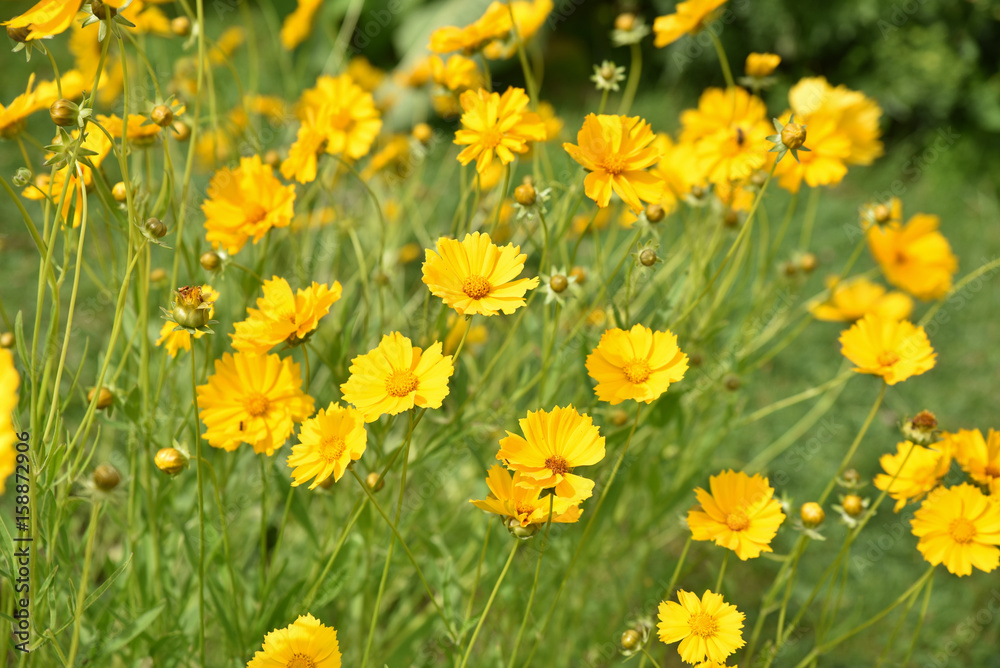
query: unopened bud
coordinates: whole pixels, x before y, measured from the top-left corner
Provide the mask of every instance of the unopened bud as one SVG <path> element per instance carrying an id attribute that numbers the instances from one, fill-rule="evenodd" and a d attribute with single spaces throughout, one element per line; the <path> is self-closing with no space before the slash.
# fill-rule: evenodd
<path id="1" fill-rule="evenodd" d="M 170 27 L 173 34 L 179 37 L 187 37 L 191 32 L 191 21 L 185 16 L 178 16 L 171 20 Z"/>
<path id="2" fill-rule="evenodd" d="M 729 375 L 724 379 L 724 384 L 727 390 L 731 391 L 735 391 L 739 390 L 742 384 L 738 376 L 734 375 Z"/>
<path id="3" fill-rule="evenodd" d="M 377 472 L 374 471 L 369 473 L 366 479 L 366 484 L 371 491 L 377 492 L 383 489 L 385 482 L 383 477 Z"/>
<path id="4" fill-rule="evenodd" d="M 626 12 L 620 14 L 615 18 L 614 25 L 615 29 L 622 31 L 630 31 L 635 27 L 636 17 L 633 13 Z"/>
<path id="5" fill-rule="evenodd" d="M 521 205 L 526 207 L 534 204 L 536 200 L 536 192 L 534 187 L 529 183 L 524 183 L 515 189 L 514 197 L 516 202 Z"/>
<path id="6" fill-rule="evenodd" d="M 523 540 L 530 538 L 536 534 L 539 528 L 538 524 L 530 524 L 526 527 L 521 526 L 520 521 L 514 517 L 510 517 L 505 520 L 505 525 L 510 534 L 516 538 Z"/>
<path id="7" fill-rule="evenodd" d="M 62 98 L 52 103 L 49 110 L 51 119 L 54 124 L 60 127 L 71 127 L 77 125 L 78 109 L 77 105 L 69 100 Z"/>
<path id="8" fill-rule="evenodd" d="M 150 115 L 150 119 L 157 125 L 164 128 L 170 126 L 174 120 L 174 115 L 172 110 L 166 105 L 161 104 L 154 107 Z"/>
<path id="9" fill-rule="evenodd" d="M 663 206 L 657 203 L 649 203 L 645 209 L 646 219 L 651 223 L 657 223 L 664 219 L 665 213 Z"/>
<path id="10" fill-rule="evenodd" d="M 860 482 L 861 477 L 859 472 L 853 468 L 845 470 L 842 476 L 842 479 L 849 484 L 853 485 Z"/>
<path id="11" fill-rule="evenodd" d="M 158 239 L 164 237 L 167 232 L 167 227 L 159 218 L 151 217 L 145 221 L 144 226 L 147 232 L 154 237 Z"/>
<path id="12" fill-rule="evenodd" d="M 845 513 L 851 517 L 857 517 L 861 515 L 864 509 L 864 500 L 858 495 L 854 494 L 850 494 L 843 497 L 841 505 Z"/>
<path id="13" fill-rule="evenodd" d="M 221 258 L 217 252 L 213 251 L 207 251 L 200 256 L 200 265 L 207 271 L 214 271 L 219 268 L 221 262 Z"/>
<path id="14" fill-rule="evenodd" d="M 186 141 L 190 138 L 191 132 L 191 127 L 182 121 L 175 121 L 172 128 L 175 138 L 179 141 Z"/>
<path id="15" fill-rule="evenodd" d="M 155 455 L 154 462 L 157 468 L 168 475 L 175 475 L 185 468 L 188 462 L 188 458 L 176 448 L 168 447 L 159 450 Z"/>
<path id="16" fill-rule="evenodd" d="M 725 211 L 723 218 L 723 222 L 726 227 L 733 228 L 738 227 L 740 218 L 739 213 L 735 210 L 730 208 Z"/>
<path id="17" fill-rule="evenodd" d="M 630 651 L 634 651 L 640 647 L 642 639 L 642 635 L 634 629 L 628 629 L 622 633 L 620 643 L 623 650 Z"/>
<path id="18" fill-rule="evenodd" d="M 656 251 L 650 248 L 648 248 L 641 251 L 639 255 L 639 261 L 644 266 L 649 267 L 655 264 L 658 260 Z"/>
<path id="19" fill-rule="evenodd" d="M 796 123 L 788 123 L 782 129 L 780 135 L 781 140 L 785 147 L 790 150 L 801 148 L 805 143 L 807 136 L 806 127 Z"/>
<path id="20" fill-rule="evenodd" d="M 274 149 L 270 149 L 265 153 L 264 158 L 264 162 L 273 168 L 279 168 L 281 161 L 281 156 L 279 152 Z"/>
<path id="21" fill-rule="evenodd" d="M 0 335 L 0 348 L 9 349 L 14 347 L 15 343 L 15 335 L 11 332 L 5 332 Z"/>
<path id="22" fill-rule="evenodd" d="M 87 397 L 88 402 L 92 402 L 96 393 L 98 396 L 96 403 L 96 409 L 101 410 L 108 408 L 113 403 L 114 395 L 109 389 L 103 387 L 98 390 L 96 388 L 90 390 Z"/>
<path id="23" fill-rule="evenodd" d="M 566 276 L 559 274 L 557 274 L 552 276 L 549 282 L 549 286 L 554 293 L 563 293 L 569 286 L 569 282 Z"/>
<path id="24" fill-rule="evenodd" d="M 120 203 L 127 201 L 127 192 L 126 185 L 122 182 L 117 182 L 112 189 L 112 195 L 115 200 Z"/>
<path id="25" fill-rule="evenodd" d="M 818 262 L 816 255 L 810 252 L 807 252 L 802 255 L 799 260 L 799 268 L 806 273 L 810 273 L 816 269 Z"/>
<path id="26" fill-rule="evenodd" d="M 614 426 L 620 427 L 624 425 L 628 422 L 629 418 L 628 413 L 621 409 L 616 409 L 611 415 L 611 420 Z"/>
<path id="27" fill-rule="evenodd" d="M 17 27 L 7 26 L 6 29 L 8 37 L 17 42 L 23 43 L 27 41 L 30 33 L 30 26 Z"/>
<path id="28" fill-rule="evenodd" d="M 585 282 L 587 278 L 587 274 L 586 270 L 582 267 L 578 266 L 574 266 L 570 272 L 570 277 L 574 278 L 577 285 L 581 285 Z"/>
<path id="29" fill-rule="evenodd" d="M 121 477 L 118 471 L 112 466 L 108 464 L 102 464 L 97 466 L 93 473 L 93 480 L 96 486 L 103 491 L 107 492 L 116 488 L 121 481 Z"/>
<path id="30" fill-rule="evenodd" d="M 157 268 L 152 270 L 150 274 L 150 278 L 151 282 L 155 283 L 159 283 L 167 279 L 167 273 L 165 269 L 161 268 Z"/>
<path id="31" fill-rule="evenodd" d="M 825 512 L 820 504 L 813 502 L 808 502 L 803 504 L 800 510 L 800 516 L 803 523 L 807 528 L 814 528 L 822 524 L 825 518 Z"/>
<path id="32" fill-rule="evenodd" d="M 422 144 L 428 144 L 433 137 L 433 129 L 426 123 L 418 123 L 413 127 L 412 134 L 413 137 Z"/>
<path id="33" fill-rule="evenodd" d="M 24 188 L 31 182 L 33 174 L 29 168 L 25 167 L 19 167 L 12 178 L 13 185 L 18 188 Z"/>
<path id="34" fill-rule="evenodd" d="M 877 204 L 873 210 L 873 217 L 877 223 L 882 224 L 888 222 L 891 216 L 891 211 L 889 207 L 883 204 Z"/>
<path id="35" fill-rule="evenodd" d="M 919 413 L 901 426 L 901 431 L 906 439 L 918 445 L 925 446 L 931 445 L 938 440 L 939 433 L 937 427 L 938 423 L 934 414 L 929 411 L 924 410 Z"/>
<path id="36" fill-rule="evenodd" d="M 102 0 L 92 0 L 91 6 L 91 10 L 94 16 L 101 20 L 104 20 L 112 18 L 117 15 L 117 8 L 108 5 Z"/>
<path id="37" fill-rule="evenodd" d="M 175 322 L 180 326 L 191 329 L 197 329 L 208 324 L 209 319 L 210 303 L 204 299 L 201 286 L 185 286 L 177 289 L 171 313 Z"/>

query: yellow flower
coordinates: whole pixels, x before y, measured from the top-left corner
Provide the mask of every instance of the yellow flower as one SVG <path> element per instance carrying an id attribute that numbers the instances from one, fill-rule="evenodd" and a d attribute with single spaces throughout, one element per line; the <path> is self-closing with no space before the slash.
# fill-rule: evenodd
<path id="1" fill-rule="evenodd" d="M 510 3 L 517 35 L 524 44 L 538 32 L 554 8 L 552 0 L 516 0 Z M 512 58 L 517 52 L 517 40 L 512 29 L 507 40 L 494 40 L 485 46 L 482 53 L 486 58 L 494 60 Z"/>
<path id="2" fill-rule="evenodd" d="M 871 312 L 884 320 L 903 320 L 909 317 L 913 308 L 913 300 L 901 292 L 889 292 L 882 286 L 861 277 L 842 281 L 835 276 L 825 282 L 832 293 L 824 302 L 815 302 L 809 305 L 810 313 L 819 320 L 827 321 L 852 322 Z"/>
<path id="3" fill-rule="evenodd" d="M 442 54 L 460 50 L 470 54 L 481 48 L 486 42 L 503 37 L 511 30 L 512 25 L 509 8 L 504 2 L 494 1 L 487 8 L 484 15 L 471 24 L 463 28 L 448 26 L 436 29 L 430 36 L 429 48 L 433 52 Z"/>
<path id="4" fill-rule="evenodd" d="M 500 440 L 500 448 L 496 456 L 512 470 L 520 472 L 519 486 L 545 489 L 554 488 L 556 496 L 571 499 L 575 504 L 589 497 L 593 494 L 594 481 L 572 473 L 575 467 L 594 465 L 605 457 L 605 440 L 588 415 L 578 413 L 572 405 L 562 408 L 557 406 L 550 411 L 540 410 L 526 413 L 528 417 L 518 420 L 524 437 L 508 431 L 506 437 Z"/>
<path id="5" fill-rule="evenodd" d="M 365 90 L 370 92 L 375 90 L 382 82 L 386 75 L 385 71 L 375 66 L 364 56 L 359 55 L 354 57 L 348 62 L 347 69 L 347 74 L 360 86 Z"/>
<path id="6" fill-rule="evenodd" d="M 335 482 L 339 481 L 352 461 L 360 459 L 366 449 L 367 437 L 363 417 L 360 412 L 350 407 L 342 407 L 336 403 L 331 403 L 326 409 L 322 409 L 313 417 L 307 420 L 301 425 L 297 444 L 292 446 L 292 454 L 287 461 L 288 466 L 292 467 L 293 487 L 298 486 L 314 477 L 309 489 L 314 489 L 332 474 Z"/>
<path id="7" fill-rule="evenodd" d="M 162 131 L 161 127 L 153 122 L 147 117 L 140 114 L 129 114 L 127 121 L 127 139 L 134 142 L 138 146 L 146 146 L 152 144 Z M 97 115 L 97 120 L 108 132 L 113 137 L 120 139 L 125 129 L 123 120 L 116 115 L 107 116 L 103 115 Z"/>
<path id="8" fill-rule="evenodd" d="M 765 104 L 758 98 L 739 86 L 727 89 L 713 88 L 706 89 L 699 98 L 698 108 L 684 111 L 681 115 L 682 131 L 679 139 L 682 144 L 692 145 L 700 163 L 700 170 L 712 182 L 718 184 L 746 178 L 765 164 L 769 145 L 767 139 L 773 129 L 768 119 Z"/>
<path id="9" fill-rule="evenodd" d="M 335 629 L 324 625 L 310 614 L 298 617 L 294 623 L 284 628 L 274 630 L 266 635 L 262 647 L 262 651 L 257 651 L 253 659 L 247 664 L 247 668 L 283 668 L 287 667 L 304 668 L 341 668 L 341 654 Z"/>
<path id="10" fill-rule="evenodd" d="M 673 14 L 657 17 L 654 22 L 653 29 L 655 33 L 655 46 L 661 48 L 675 42 L 686 34 L 694 34 L 703 28 L 714 11 L 719 7 L 724 4 L 726 0 L 689 0 L 678 3 Z"/>
<path id="11" fill-rule="evenodd" d="M 879 123 L 882 112 L 878 104 L 860 92 L 851 90 L 843 86 L 831 87 L 824 77 L 802 78 L 789 92 L 789 103 L 797 119 L 810 124 L 815 113 L 831 119 L 838 132 L 848 139 L 850 148 L 846 160 L 847 164 L 867 165 L 883 154 L 883 146 L 879 138 L 881 133 Z M 809 140 L 806 144 L 812 149 L 813 126 L 809 125 L 808 130 Z"/>
<path id="12" fill-rule="evenodd" d="M 538 114 L 545 127 L 546 141 L 557 139 L 564 126 L 564 121 L 558 116 L 554 107 L 551 102 L 545 101 L 538 102 Z"/>
<path id="13" fill-rule="evenodd" d="M 246 38 L 245 32 L 241 26 L 235 25 L 227 28 L 216 41 L 213 47 L 209 50 L 208 57 L 211 64 L 216 66 L 224 64 L 244 42 Z"/>
<path id="14" fill-rule="evenodd" d="M 586 195 L 603 208 L 609 205 L 612 190 L 636 213 L 643 209 L 641 202 L 658 202 L 662 196 L 663 182 L 654 175 L 643 170 L 653 165 L 660 159 L 660 153 L 652 144 L 655 136 L 647 122 L 640 118 L 614 115 L 600 115 L 588 114 L 577 136 L 578 145 L 564 143 L 563 147 L 574 160 L 590 172 L 584 182 Z"/>
<path id="15" fill-rule="evenodd" d="M 928 562 L 935 565 L 943 563 L 948 571 L 959 576 L 970 575 L 973 567 L 988 573 L 996 569 L 1000 562 L 1000 505 L 986 496 L 975 486 L 965 483 L 955 487 L 937 489 L 931 493 L 916 512 L 911 522 L 912 533 L 919 537 L 917 548 Z"/>
<path id="16" fill-rule="evenodd" d="M 189 351 L 191 347 L 191 333 L 185 327 L 177 331 L 178 325 L 172 321 L 165 321 L 161 329 L 159 338 L 154 344 L 158 346 L 164 345 L 171 357 L 176 357 L 179 351 Z M 219 295 L 210 285 L 206 284 L 201 286 L 203 301 L 211 303 L 218 299 Z M 208 320 L 214 319 L 214 306 L 208 310 Z M 194 331 L 194 338 L 198 339 L 206 334 L 202 331 Z"/>
<path id="17" fill-rule="evenodd" d="M 33 71 L 29 76 L 27 87 L 25 93 L 18 95 L 6 106 L 0 104 L 0 138 L 11 138 L 20 132 L 24 127 L 27 117 L 39 109 L 35 94 L 32 90 L 35 80 L 35 75 Z"/>
<path id="18" fill-rule="evenodd" d="M 511 474 L 499 464 L 495 464 L 489 470 L 486 482 L 490 490 L 489 496 L 483 500 L 470 500 L 477 508 L 514 520 L 522 527 L 545 524 L 548 520 L 551 505 L 553 523 L 572 523 L 578 521 L 582 511 L 572 499 L 549 495 L 539 498 L 543 490 L 525 479 L 522 473 L 516 471 Z"/>
<path id="19" fill-rule="evenodd" d="M 459 162 L 465 166 L 475 159 L 477 171 L 481 173 L 491 164 L 494 152 L 503 164 L 507 165 L 514 160 L 514 153 L 525 153 L 528 148 L 527 141 L 545 141 L 545 125 L 536 113 L 525 111 L 530 100 L 523 89 L 510 87 L 502 95 L 482 89 L 465 91 L 460 98 L 463 113 L 461 118 L 462 128 L 456 132 L 454 144 L 467 145 L 458 155 Z"/>
<path id="20" fill-rule="evenodd" d="M 941 478 L 948 472 L 951 462 L 951 455 L 947 447 L 947 443 L 939 442 L 936 447 L 926 448 L 907 441 L 897 443 L 897 454 L 888 453 L 881 456 L 879 461 L 884 472 L 875 476 L 874 483 L 877 488 L 884 491 L 889 490 L 888 495 L 897 501 L 894 511 L 899 512 L 908 501 L 918 499 L 935 488 Z"/>
<path id="21" fill-rule="evenodd" d="M 803 179 L 810 187 L 827 186 L 839 184 L 847 172 L 846 161 L 850 154 L 851 145 L 848 137 L 839 131 L 835 124 L 835 119 L 823 114 L 821 110 L 807 117 L 795 117 L 796 122 L 807 127 L 806 147 L 810 150 L 797 152 L 797 160 L 781 160 L 774 171 L 780 186 L 793 193 L 799 192 Z M 790 122 L 790 114 L 786 113 L 779 119 L 784 123 Z M 770 160 L 777 160 L 777 153 L 768 153 Z"/>
<path id="22" fill-rule="evenodd" d="M 442 354 L 442 343 L 434 342 L 426 351 L 412 345 L 410 340 L 397 331 L 383 337 L 378 347 L 353 359 L 348 381 L 340 386 L 344 399 L 363 413 L 366 422 L 376 421 L 381 415 L 395 415 L 414 407 L 439 408 L 449 391 L 448 381 L 454 371 L 452 356 Z"/>
<path id="23" fill-rule="evenodd" d="M 467 235 L 462 242 L 442 237 L 437 241 L 436 252 L 427 248 L 422 270 L 424 282 L 435 296 L 442 298 L 446 304 L 462 315 L 478 314 L 490 316 L 500 313 L 510 314 L 525 304 L 525 292 L 538 286 L 538 277 L 514 279 L 523 271 L 526 255 L 520 253 L 520 247 L 512 244 L 500 247 L 492 243 L 489 234 L 475 232 Z"/>
<path id="24" fill-rule="evenodd" d="M 298 0 L 296 8 L 283 21 L 280 32 L 280 40 L 283 47 L 287 50 L 293 50 L 309 36 L 315 23 L 315 16 L 322 3 L 322 0 Z"/>
<path id="25" fill-rule="evenodd" d="M 313 411 L 315 401 L 301 390 L 302 380 L 299 367 L 289 357 L 283 360 L 276 355 L 257 355 L 238 352 L 234 354 L 226 353 L 214 363 L 214 374 L 209 377 L 206 384 L 197 387 L 200 416 L 208 429 L 203 435 L 211 446 L 233 451 L 242 443 L 250 443 L 255 452 L 269 455 L 282 446 L 293 430 L 294 423 L 304 421 Z"/>
<path id="26" fill-rule="evenodd" d="M 945 433 L 944 438 L 962 469 L 968 473 L 971 478 L 980 484 L 992 488 L 1000 479 L 1000 431 L 990 429 L 985 439 L 980 429 L 970 430 L 962 429 L 955 433 Z"/>
<path id="27" fill-rule="evenodd" d="M 915 214 L 904 226 L 894 222 L 883 226 L 873 225 L 868 228 L 866 235 L 869 249 L 889 282 L 922 300 L 936 299 L 945 296 L 951 289 L 953 276 L 957 272 L 958 262 L 947 240 L 938 230 L 940 220 L 938 216 L 926 214 Z"/>
<path id="28" fill-rule="evenodd" d="M 606 330 L 596 348 L 586 359 L 586 367 L 590 376 L 598 382 L 595 391 L 599 399 L 616 405 L 630 399 L 650 404 L 666 391 L 670 384 L 680 381 L 688 367 L 688 357 L 678 348 L 676 335 L 670 332 L 654 331 L 638 323 L 628 331 L 617 328 Z"/>
<path id="29" fill-rule="evenodd" d="M 300 183 L 309 183 L 317 179 L 318 155 L 322 150 L 326 141 L 326 135 L 322 124 L 326 124 L 326 119 L 321 117 L 320 113 L 314 109 L 307 109 L 297 132 L 297 139 L 290 148 L 287 158 L 280 164 L 280 170 L 283 177 L 287 179 L 293 179 Z"/>
<path id="30" fill-rule="evenodd" d="M 17 454 L 15 448 L 18 438 L 12 423 L 12 414 L 18 403 L 18 389 L 20 382 L 20 377 L 15 368 L 13 355 L 10 350 L 0 347 L 0 495 L 3 494 L 6 480 L 15 469 Z"/>
<path id="31" fill-rule="evenodd" d="M 733 550 L 741 560 L 758 557 L 763 552 L 772 552 L 771 543 L 785 517 L 781 510 L 781 505 L 773 496 L 774 491 L 767 479 L 759 475 L 749 476 L 745 473 L 728 470 L 710 478 L 711 493 L 701 488 L 694 490 L 699 503 L 688 511 L 687 520 L 693 539 L 701 541 L 714 541 L 716 545 Z"/>
<path id="32" fill-rule="evenodd" d="M 206 239 L 215 248 L 223 247 L 229 254 L 237 254 L 251 237 L 255 245 L 272 228 L 288 227 L 294 214 L 295 185 L 284 186 L 274 175 L 271 166 L 263 163 L 259 155 L 242 158 L 237 169 L 221 168 L 213 177 L 208 188 L 208 199 L 201 205 L 205 216 Z"/>
<path id="33" fill-rule="evenodd" d="M 369 180 L 379 172 L 391 167 L 396 169 L 385 178 L 389 179 L 406 177 L 413 164 L 409 162 L 411 150 L 411 141 L 407 135 L 397 134 L 389 138 L 384 148 L 371 157 L 369 163 L 361 173 L 362 180 Z"/>
<path id="34" fill-rule="evenodd" d="M 855 372 L 881 376 L 887 384 L 893 385 L 915 375 L 923 374 L 935 366 L 936 355 L 928 340 L 923 327 L 916 327 L 908 321 L 889 320 L 869 312 L 849 329 L 842 332 L 840 338 L 843 355 L 856 365 Z"/>
<path id="35" fill-rule="evenodd" d="M 664 182 L 664 188 L 659 202 L 667 215 L 675 210 L 679 201 L 688 197 L 695 186 L 703 187 L 707 185 L 706 175 L 701 171 L 702 166 L 696 155 L 694 145 L 675 142 L 669 135 L 661 133 L 657 135 L 653 145 L 660 154 L 659 162 L 649 172 Z"/>
<path id="36" fill-rule="evenodd" d="M 0 24 L 12 28 L 30 28 L 26 39 L 33 40 L 57 35 L 68 29 L 80 8 L 81 0 L 40 0 L 38 3 L 20 15 Z"/>
<path id="37" fill-rule="evenodd" d="M 706 660 L 718 663 L 724 662 L 727 657 L 743 646 L 742 631 L 745 615 L 737 610 L 736 606 L 725 603 L 722 595 L 706 590 L 700 600 L 693 592 L 679 590 L 677 594 L 679 603 L 663 600 L 658 607 L 658 628 L 660 640 L 667 644 L 679 641 L 678 652 L 685 663 L 697 664 Z"/>
<path id="38" fill-rule="evenodd" d="M 745 62 L 745 73 L 747 76 L 759 79 L 766 77 L 773 73 L 780 63 L 782 58 L 779 55 L 771 53 L 757 53 L 755 52 L 748 55 Z"/>
<path id="39" fill-rule="evenodd" d="M 463 91 L 467 89 L 479 89 L 483 83 L 483 76 L 480 72 L 475 61 L 469 58 L 454 53 L 445 62 L 440 56 L 434 55 L 429 58 L 433 81 L 439 85 L 453 91 Z"/>
<path id="40" fill-rule="evenodd" d="M 293 293 L 286 279 L 275 276 L 270 280 L 265 280 L 262 287 L 264 295 L 256 301 L 258 309 L 248 308 L 246 320 L 234 324 L 235 333 L 231 334 L 233 348 L 240 351 L 262 354 L 283 342 L 296 346 L 306 340 L 317 327 L 320 319 L 328 313 L 332 305 L 341 297 L 341 284 L 335 280 L 332 287 L 314 282 L 309 288 Z"/>

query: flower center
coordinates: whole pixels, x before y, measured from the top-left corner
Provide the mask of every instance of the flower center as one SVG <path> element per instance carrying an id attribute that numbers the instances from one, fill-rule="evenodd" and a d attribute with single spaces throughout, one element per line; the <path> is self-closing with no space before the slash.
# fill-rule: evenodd
<path id="1" fill-rule="evenodd" d="M 994 462 L 990 462 L 985 468 L 985 474 L 993 478 L 1000 477 L 1000 463 Z"/>
<path id="2" fill-rule="evenodd" d="M 691 616 L 688 623 L 692 635 L 696 635 L 702 638 L 708 638 L 713 637 L 717 634 L 718 628 L 718 621 L 713 615 L 703 612 L 698 612 Z"/>
<path id="3" fill-rule="evenodd" d="M 260 417 L 264 415 L 268 412 L 270 403 L 267 397 L 259 393 L 255 392 L 244 396 L 243 405 L 245 410 L 251 417 Z"/>
<path id="4" fill-rule="evenodd" d="M 258 203 L 249 203 L 244 206 L 245 218 L 245 222 L 250 225 L 258 223 L 265 219 L 267 215 L 266 209 Z"/>
<path id="5" fill-rule="evenodd" d="M 639 384 L 647 381 L 651 373 L 650 367 L 648 363 L 645 359 L 632 359 L 623 366 L 623 371 L 628 381 L 634 384 Z"/>
<path id="6" fill-rule="evenodd" d="M 286 665 L 286 668 L 315 668 L 316 664 L 312 658 L 300 653 L 295 653 Z"/>
<path id="7" fill-rule="evenodd" d="M 736 510 L 728 515 L 726 519 L 726 523 L 730 530 L 735 531 L 744 531 L 749 525 L 749 519 L 746 513 L 742 510 Z"/>
<path id="8" fill-rule="evenodd" d="M 545 466 L 553 472 L 553 474 L 564 475 L 570 470 L 567 460 L 561 456 L 557 455 L 553 455 L 545 460 Z"/>
<path id="9" fill-rule="evenodd" d="M 906 264 L 908 261 L 908 257 L 905 251 L 901 250 L 896 250 L 894 255 L 894 259 L 897 264 Z"/>
<path id="10" fill-rule="evenodd" d="M 390 396 L 400 398 L 408 395 L 416 390 L 418 385 L 418 377 L 409 370 L 395 370 L 387 377 L 385 383 L 387 392 Z"/>
<path id="11" fill-rule="evenodd" d="M 609 154 L 603 158 L 601 164 L 605 171 L 613 176 L 617 176 L 627 170 L 623 156 L 616 154 Z"/>
<path id="12" fill-rule="evenodd" d="M 340 459 L 343 454 L 346 447 L 345 440 L 339 436 L 332 436 L 322 439 L 320 450 L 320 455 L 327 463 L 331 463 Z"/>
<path id="13" fill-rule="evenodd" d="M 472 299 L 482 299 L 490 293 L 492 285 L 483 277 L 477 274 L 473 274 L 463 279 L 461 287 L 464 293 Z"/>
<path id="14" fill-rule="evenodd" d="M 887 367 L 896 364 L 900 359 L 899 355 L 892 351 L 886 351 L 879 354 L 877 358 L 877 361 L 880 366 Z"/>
<path id="15" fill-rule="evenodd" d="M 969 520 L 961 517 L 952 521 L 949 526 L 949 532 L 953 540 L 957 543 L 963 544 L 970 543 L 976 535 L 977 531 L 975 525 Z"/>
<path id="16" fill-rule="evenodd" d="M 498 127 L 493 127 L 481 133 L 480 142 L 485 148 L 492 149 L 499 145 L 503 138 L 503 134 Z"/>
<path id="17" fill-rule="evenodd" d="M 332 115 L 331 124 L 334 128 L 341 131 L 345 131 L 349 128 L 353 121 L 350 109 L 345 107 L 339 110 L 337 113 Z"/>

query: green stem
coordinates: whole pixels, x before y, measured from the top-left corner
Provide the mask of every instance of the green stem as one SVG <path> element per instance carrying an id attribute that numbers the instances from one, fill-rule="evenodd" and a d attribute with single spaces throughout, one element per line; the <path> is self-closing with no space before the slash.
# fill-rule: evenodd
<path id="1" fill-rule="evenodd" d="M 631 46 L 631 65 L 628 79 L 626 83 L 626 87 L 619 105 L 618 115 L 627 115 L 632 105 L 638 88 L 642 67 L 642 51 L 639 43 L 633 43 Z"/>
<path id="2" fill-rule="evenodd" d="M 730 551 L 727 549 L 724 554 L 715 586 L 713 591 L 716 593 L 721 593 L 724 576 L 729 557 Z"/>
<path id="3" fill-rule="evenodd" d="M 837 479 L 841 476 L 848 466 L 882 403 L 887 386 L 885 382 L 881 382 L 879 393 L 866 419 L 847 452 L 838 468 L 836 473 L 830 481 L 817 502 L 821 505 L 826 501 L 836 484 Z"/>
<path id="4" fill-rule="evenodd" d="M 548 536 L 552 521 L 552 514 L 555 496 L 553 493 L 550 497 L 550 505 L 544 533 L 542 543 L 539 547 L 539 555 L 536 563 L 536 567 L 532 585 L 528 600 L 523 617 L 508 664 L 508 668 L 513 668 L 515 663 L 525 630 L 530 619 L 530 615 L 537 589 L 543 557 L 548 547 Z"/>
<path id="5" fill-rule="evenodd" d="M 193 437 L 196 447 L 196 479 L 197 489 L 199 533 L 198 570 L 199 655 L 203 666 L 207 665 L 205 640 L 206 636 L 205 621 L 205 534 L 202 447 L 199 426 L 199 414 L 197 388 L 196 341 L 192 333 L 190 354 L 191 364 L 191 385 L 194 404 L 193 427 Z"/>
<path id="6" fill-rule="evenodd" d="M 724 77 L 728 88 L 734 88 L 735 84 L 729 63 L 725 52 L 720 40 L 713 30 L 710 28 L 706 30 L 710 35 L 720 62 Z"/>
<path id="7" fill-rule="evenodd" d="M 468 646 L 461 662 L 459 668 L 464 668 L 467 664 L 479 633 L 490 610 L 502 583 L 513 561 L 517 551 L 521 544 L 521 540 L 515 539 L 509 556 L 498 578 L 470 639 Z"/>
<path id="8" fill-rule="evenodd" d="M 78 587 L 74 613 L 73 627 L 70 646 L 66 665 L 72 668 L 75 664 L 75 660 L 79 647 L 80 633 L 92 562 L 98 521 L 101 507 L 101 500 L 95 500 L 92 506 L 87 533 L 87 538 L 80 582 Z"/>

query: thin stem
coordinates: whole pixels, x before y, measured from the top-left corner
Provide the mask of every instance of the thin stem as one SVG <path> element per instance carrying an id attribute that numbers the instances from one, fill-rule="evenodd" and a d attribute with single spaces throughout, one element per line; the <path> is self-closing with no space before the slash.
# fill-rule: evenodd
<path id="1" fill-rule="evenodd" d="M 900 665 L 906 667 L 914 651 L 925 619 L 931 595 L 933 584 L 933 575 L 928 578 L 923 602 L 918 620 L 909 649 Z"/>
<path id="2" fill-rule="evenodd" d="M 196 340 L 192 334 L 190 357 L 191 361 L 191 385 L 194 404 L 193 427 L 193 436 L 196 447 L 195 459 L 196 467 L 199 531 L 198 576 L 199 631 L 199 653 L 202 665 L 206 665 L 205 655 L 205 541 L 204 500 L 201 439 L 199 432 L 199 416 L 197 387 Z"/>
<path id="3" fill-rule="evenodd" d="M 630 109 L 635 97 L 639 83 L 642 67 L 642 51 L 639 43 L 633 43 L 631 46 L 631 65 L 625 90 L 619 105 L 618 115 L 627 115 Z"/>
<path id="4" fill-rule="evenodd" d="M 77 593 L 75 608 L 71 642 L 66 665 L 71 667 L 75 665 L 75 660 L 79 647 L 80 633 L 93 556 L 97 525 L 101 507 L 101 501 L 97 500 L 93 503 L 87 532 L 87 538 L 80 582 Z"/>
<path id="5" fill-rule="evenodd" d="M 462 660 L 459 668 L 465 668 L 479 633 L 490 610 L 502 583 L 513 561 L 517 551 L 521 544 L 520 540 L 515 539 L 509 556 L 498 578 L 489 598 L 470 639 L 468 646 Z"/>
<path id="6" fill-rule="evenodd" d="M 536 567 L 532 585 L 528 600 L 523 617 L 508 664 L 508 668 L 513 668 L 522 640 L 525 630 L 530 619 L 530 615 L 537 589 L 543 557 L 548 546 L 548 536 L 552 521 L 552 515 L 555 495 L 551 493 L 549 512 L 546 522 L 545 532 L 543 536 L 542 543 L 539 547 L 539 555 L 536 563 Z"/>
<path id="7" fill-rule="evenodd" d="M 719 59 L 721 68 L 728 88 L 733 88 L 735 85 L 729 62 L 722 44 L 718 37 L 712 29 L 708 27 L 707 31 L 710 35 L 714 46 Z"/>
<path id="8" fill-rule="evenodd" d="M 730 551 L 727 549 L 724 554 L 715 586 L 713 591 L 720 594 L 729 557 Z"/>
<path id="9" fill-rule="evenodd" d="M 690 547 L 692 543 L 692 537 L 689 535 L 682 550 L 682 552 L 676 564 L 666 591 L 665 593 L 665 597 L 670 597 L 679 578 L 679 575 L 687 556 Z"/>
<path id="10" fill-rule="evenodd" d="M 887 386 L 885 382 L 882 382 L 878 395 L 866 419 L 838 468 L 836 473 L 830 481 L 817 502 L 821 505 L 826 501 L 836 484 L 837 479 L 841 476 L 848 466 L 873 420 L 883 400 Z"/>
<path id="11" fill-rule="evenodd" d="M 493 222 L 491 227 L 491 231 L 494 232 L 498 226 L 504 201 L 506 200 L 512 170 L 509 163 L 505 165 L 505 169 L 503 185 L 493 218 Z"/>
<path id="12" fill-rule="evenodd" d="M 261 501 L 260 535 L 259 539 L 260 547 L 260 590 L 262 594 L 266 591 L 268 575 L 267 534 L 269 509 L 268 496 L 267 465 L 267 455 L 260 455 L 259 460 L 261 487 L 260 503 Z"/>

